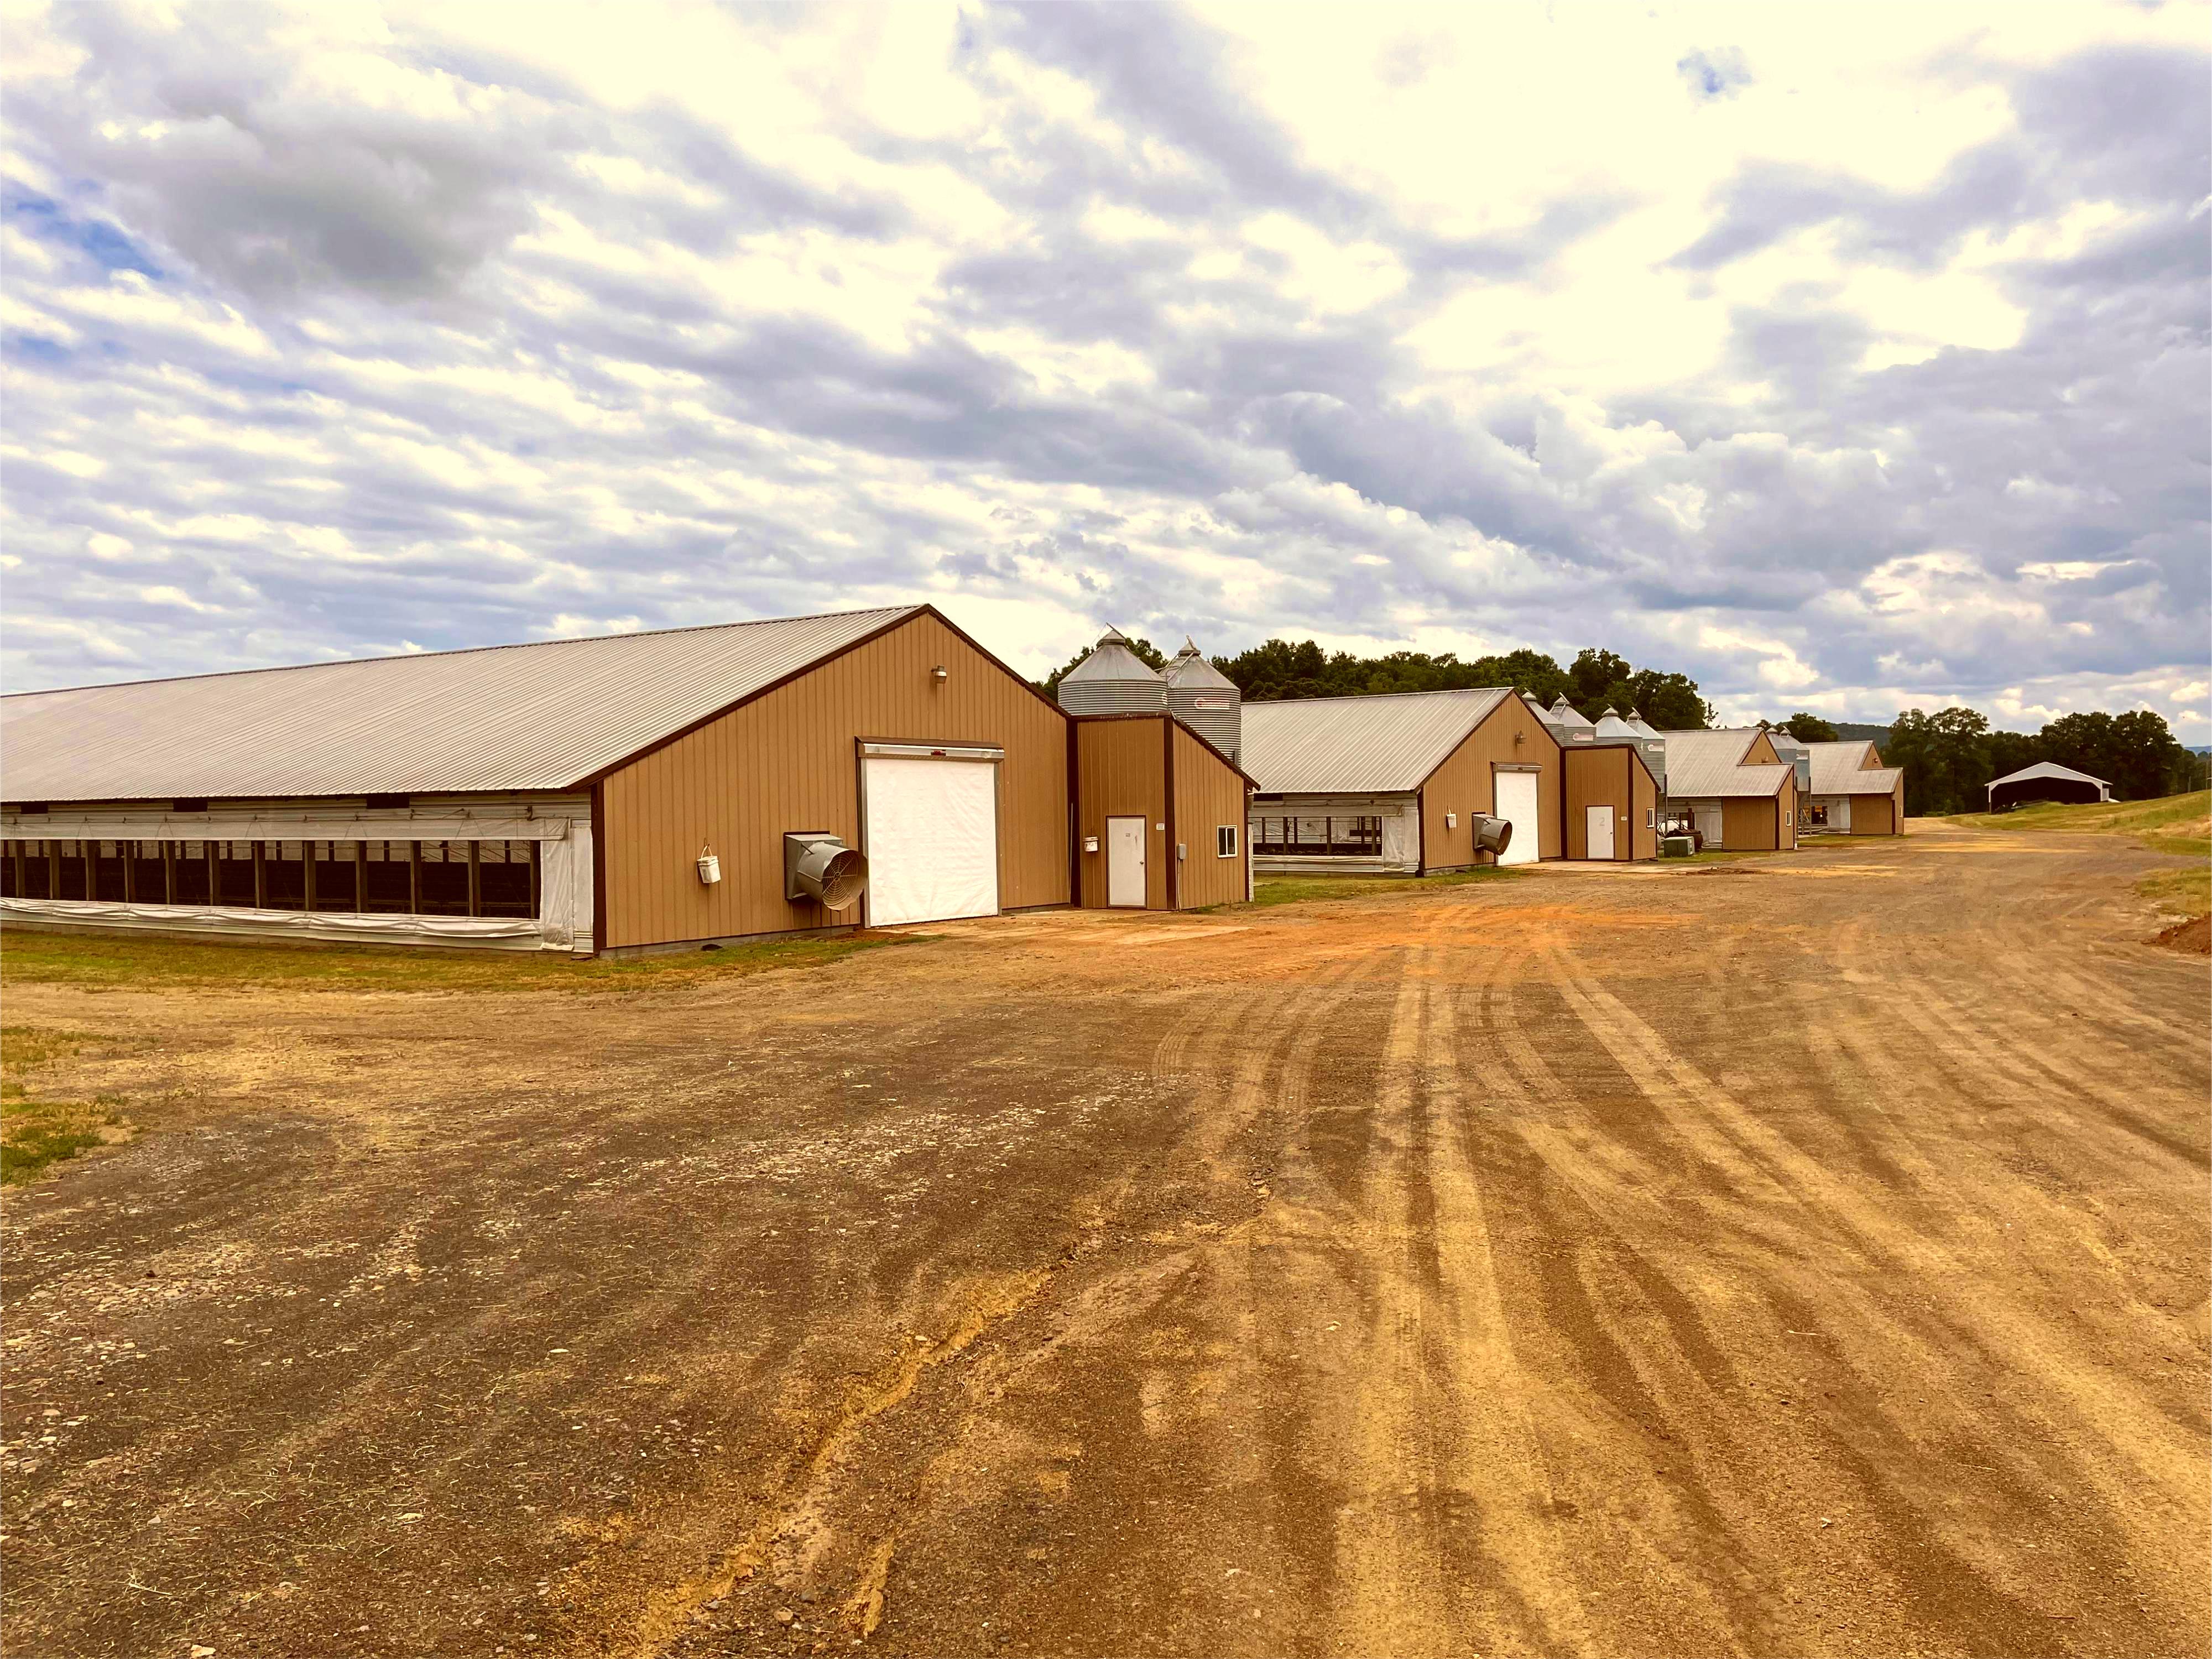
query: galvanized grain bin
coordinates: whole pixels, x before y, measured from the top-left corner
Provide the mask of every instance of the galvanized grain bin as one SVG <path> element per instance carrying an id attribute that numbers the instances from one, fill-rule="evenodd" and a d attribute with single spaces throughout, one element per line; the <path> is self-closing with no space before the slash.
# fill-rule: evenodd
<path id="1" fill-rule="evenodd" d="M 1241 691 L 1205 659 L 1188 635 L 1182 649 L 1164 671 L 1169 709 L 1236 763 L 1241 761 Z"/>
<path id="2" fill-rule="evenodd" d="M 1124 635 L 1110 627 L 1088 656 L 1065 676 L 1056 690 L 1060 708 L 1073 714 L 1105 714 L 1161 712 L 1168 708 L 1168 683 L 1133 653 Z"/>

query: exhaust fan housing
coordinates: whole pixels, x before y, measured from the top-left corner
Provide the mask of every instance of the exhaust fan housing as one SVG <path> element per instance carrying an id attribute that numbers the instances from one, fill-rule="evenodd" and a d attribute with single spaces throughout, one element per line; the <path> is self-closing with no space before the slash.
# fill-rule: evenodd
<path id="1" fill-rule="evenodd" d="M 1471 822 L 1477 849 L 1502 856 L 1510 844 L 1514 826 L 1510 820 L 1485 814 L 1474 814 Z"/>
<path id="2" fill-rule="evenodd" d="M 867 862 L 863 855 L 829 832 L 787 832 L 783 838 L 787 901 L 793 902 L 815 902 L 833 911 L 846 909 L 857 901 L 866 886 Z"/>

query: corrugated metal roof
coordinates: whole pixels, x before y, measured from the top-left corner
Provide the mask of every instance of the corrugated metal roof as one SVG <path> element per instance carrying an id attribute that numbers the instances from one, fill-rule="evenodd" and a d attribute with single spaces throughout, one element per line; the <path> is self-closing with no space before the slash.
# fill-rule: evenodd
<path id="1" fill-rule="evenodd" d="M 0 784 L 10 801 L 288 797 L 565 788 L 922 607 L 904 606 L 595 638 L 507 646 L 15 695 L 0 698 Z"/>
<path id="2" fill-rule="evenodd" d="M 2011 782 L 2043 778 L 2060 779 L 2109 787 L 2108 781 L 2060 764 L 2051 763 L 2039 763 L 1993 781 L 1986 787 L 1991 788 Z"/>
<path id="3" fill-rule="evenodd" d="M 1743 757 L 1761 733 L 1758 728 L 1707 731 L 1678 731 L 1664 732 L 1667 788 L 1671 799 L 1733 797 L 1767 797 L 1776 794 L 1794 769 L 1787 764 L 1743 764 Z"/>
<path id="4" fill-rule="evenodd" d="M 1510 687 L 1244 703 L 1242 763 L 1266 793 L 1395 793 L 1413 790 L 1511 691 Z"/>
<path id="5" fill-rule="evenodd" d="M 1876 750 L 1871 740 L 1856 739 L 1806 744 L 1812 759 L 1812 773 L 1807 793 L 1813 795 L 1877 794 L 1892 793 L 1901 769 L 1890 768 L 1865 769 L 1863 763 Z"/>

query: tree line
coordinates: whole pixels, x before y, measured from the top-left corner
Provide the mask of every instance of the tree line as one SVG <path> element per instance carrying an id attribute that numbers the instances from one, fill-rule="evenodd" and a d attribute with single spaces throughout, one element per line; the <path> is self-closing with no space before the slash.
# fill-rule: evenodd
<path id="1" fill-rule="evenodd" d="M 1399 651 L 1372 658 L 1323 650 L 1316 641 L 1272 640 L 1233 656 L 1209 659 L 1251 702 L 1512 685 L 1548 706 L 1562 695 L 1582 714 L 1595 720 L 1609 707 L 1625 716 L 1633 710 L 1660 731 L 1707 729 L 1716 716 L 1695 681 L 1680 673 L 1636 667 L 1617 653 L 1586 647 L 1565 667 L 1550 654 L 1528 649 L 1462 660 L 1455 654 Z M 1955 706 L 1931 713 L 1903 710 L 1877 744 L 1886 764 L 1905 768 L 1908 817 L 1983 810 L 1987 782 L 2039 762 L 2054 762 L 2107 781 L 2116 799 L 2145 799 L 2206 787 L 2207 758 L 2184 749 L 2159 714 L 2147 710 L 2066 714 L 2033 733 L 1997 731 L 1975 709 Z M 1801 711 L 1783 720 L 1758 722 L 1811 743 L 1837 740 L 1836 725 Z M 1164 667 L 1166 656 L 1146 639 L 1130 639 L 1132 652 L 1154 669 Z M 1085 647 L 1039 685 L 1048 696 L 1090 651 Z"/>
<path id="2" fill-rule="evenodd" d="M 2139 709 L 2116 715 L 2101 711 L 2066 714 L 2029 733 L 1995 730 L 1979 712 L 1955 706 L 1929 714 L 1916 708 L 1901 712 L 1880 749 L 1886 764 L 1905 767 L 1907 816 L 1932 816 L 1985 810 L 1987 783 L 2040 762 L 2063 765 L 2108 781 L 2115 799 L 2147 799 L 2206 787 L 2206 757 L 2190 752 L 2174 738 L 2161 714 Z"/>
<path id="3" fill-rule="evenodd" d="M 1575 708 L 1595 720 L 1609 707 L 1626 717 L 1632 709 L 1660 730 L 1705 729 L 1715 716 L 1695 682 L 1680 673 L 1637 668 L 1619 654 L 1597 647 L 1584 648 L 1565 668 L 1552 655 L 1528 649 L 1462 660 L 1455 654 L 1397 651 L 1373 659 L 1325 651 L 1315 641 L 1273 639 L 1233 657 L 1213 657 L 1211 664 L 1239 688 L 1246 702 L 1260 702 L 1512 686 L 1549 705 L 1563 694 Z M 1164 665 L 1165 656 L 1145 639 L 1129 641 L 1133 652 L 1155 669 Z M 1086 647 L 1041 684 L 1048 696 L 1088 653 Z"/>

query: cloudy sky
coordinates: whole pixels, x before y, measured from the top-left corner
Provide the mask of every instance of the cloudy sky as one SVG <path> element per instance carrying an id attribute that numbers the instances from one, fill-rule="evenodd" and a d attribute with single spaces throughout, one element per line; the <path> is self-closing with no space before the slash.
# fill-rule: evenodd
<path id="1" fill-rule="evenodd" d="M 0 404 L 0 575 L 8 689 L 932 599 L 1021 668 L 1042 672 L 1107 623 L 1231 652 L 1277 634 L 1362 650 L 1609 647 L 1696 677 L 1730 717 L 1810 709 L 1858 720 L 1964 699 L 2020 727 L 2074 708 L 2156 707 L 2193 743 L 2208 729 L 2209 7 L 2200 4 L 1205 6 L 576 7 L 447 1 L 421 9 L 315 4 L 8 5 L 4 14 L 4 403 Z"/>

